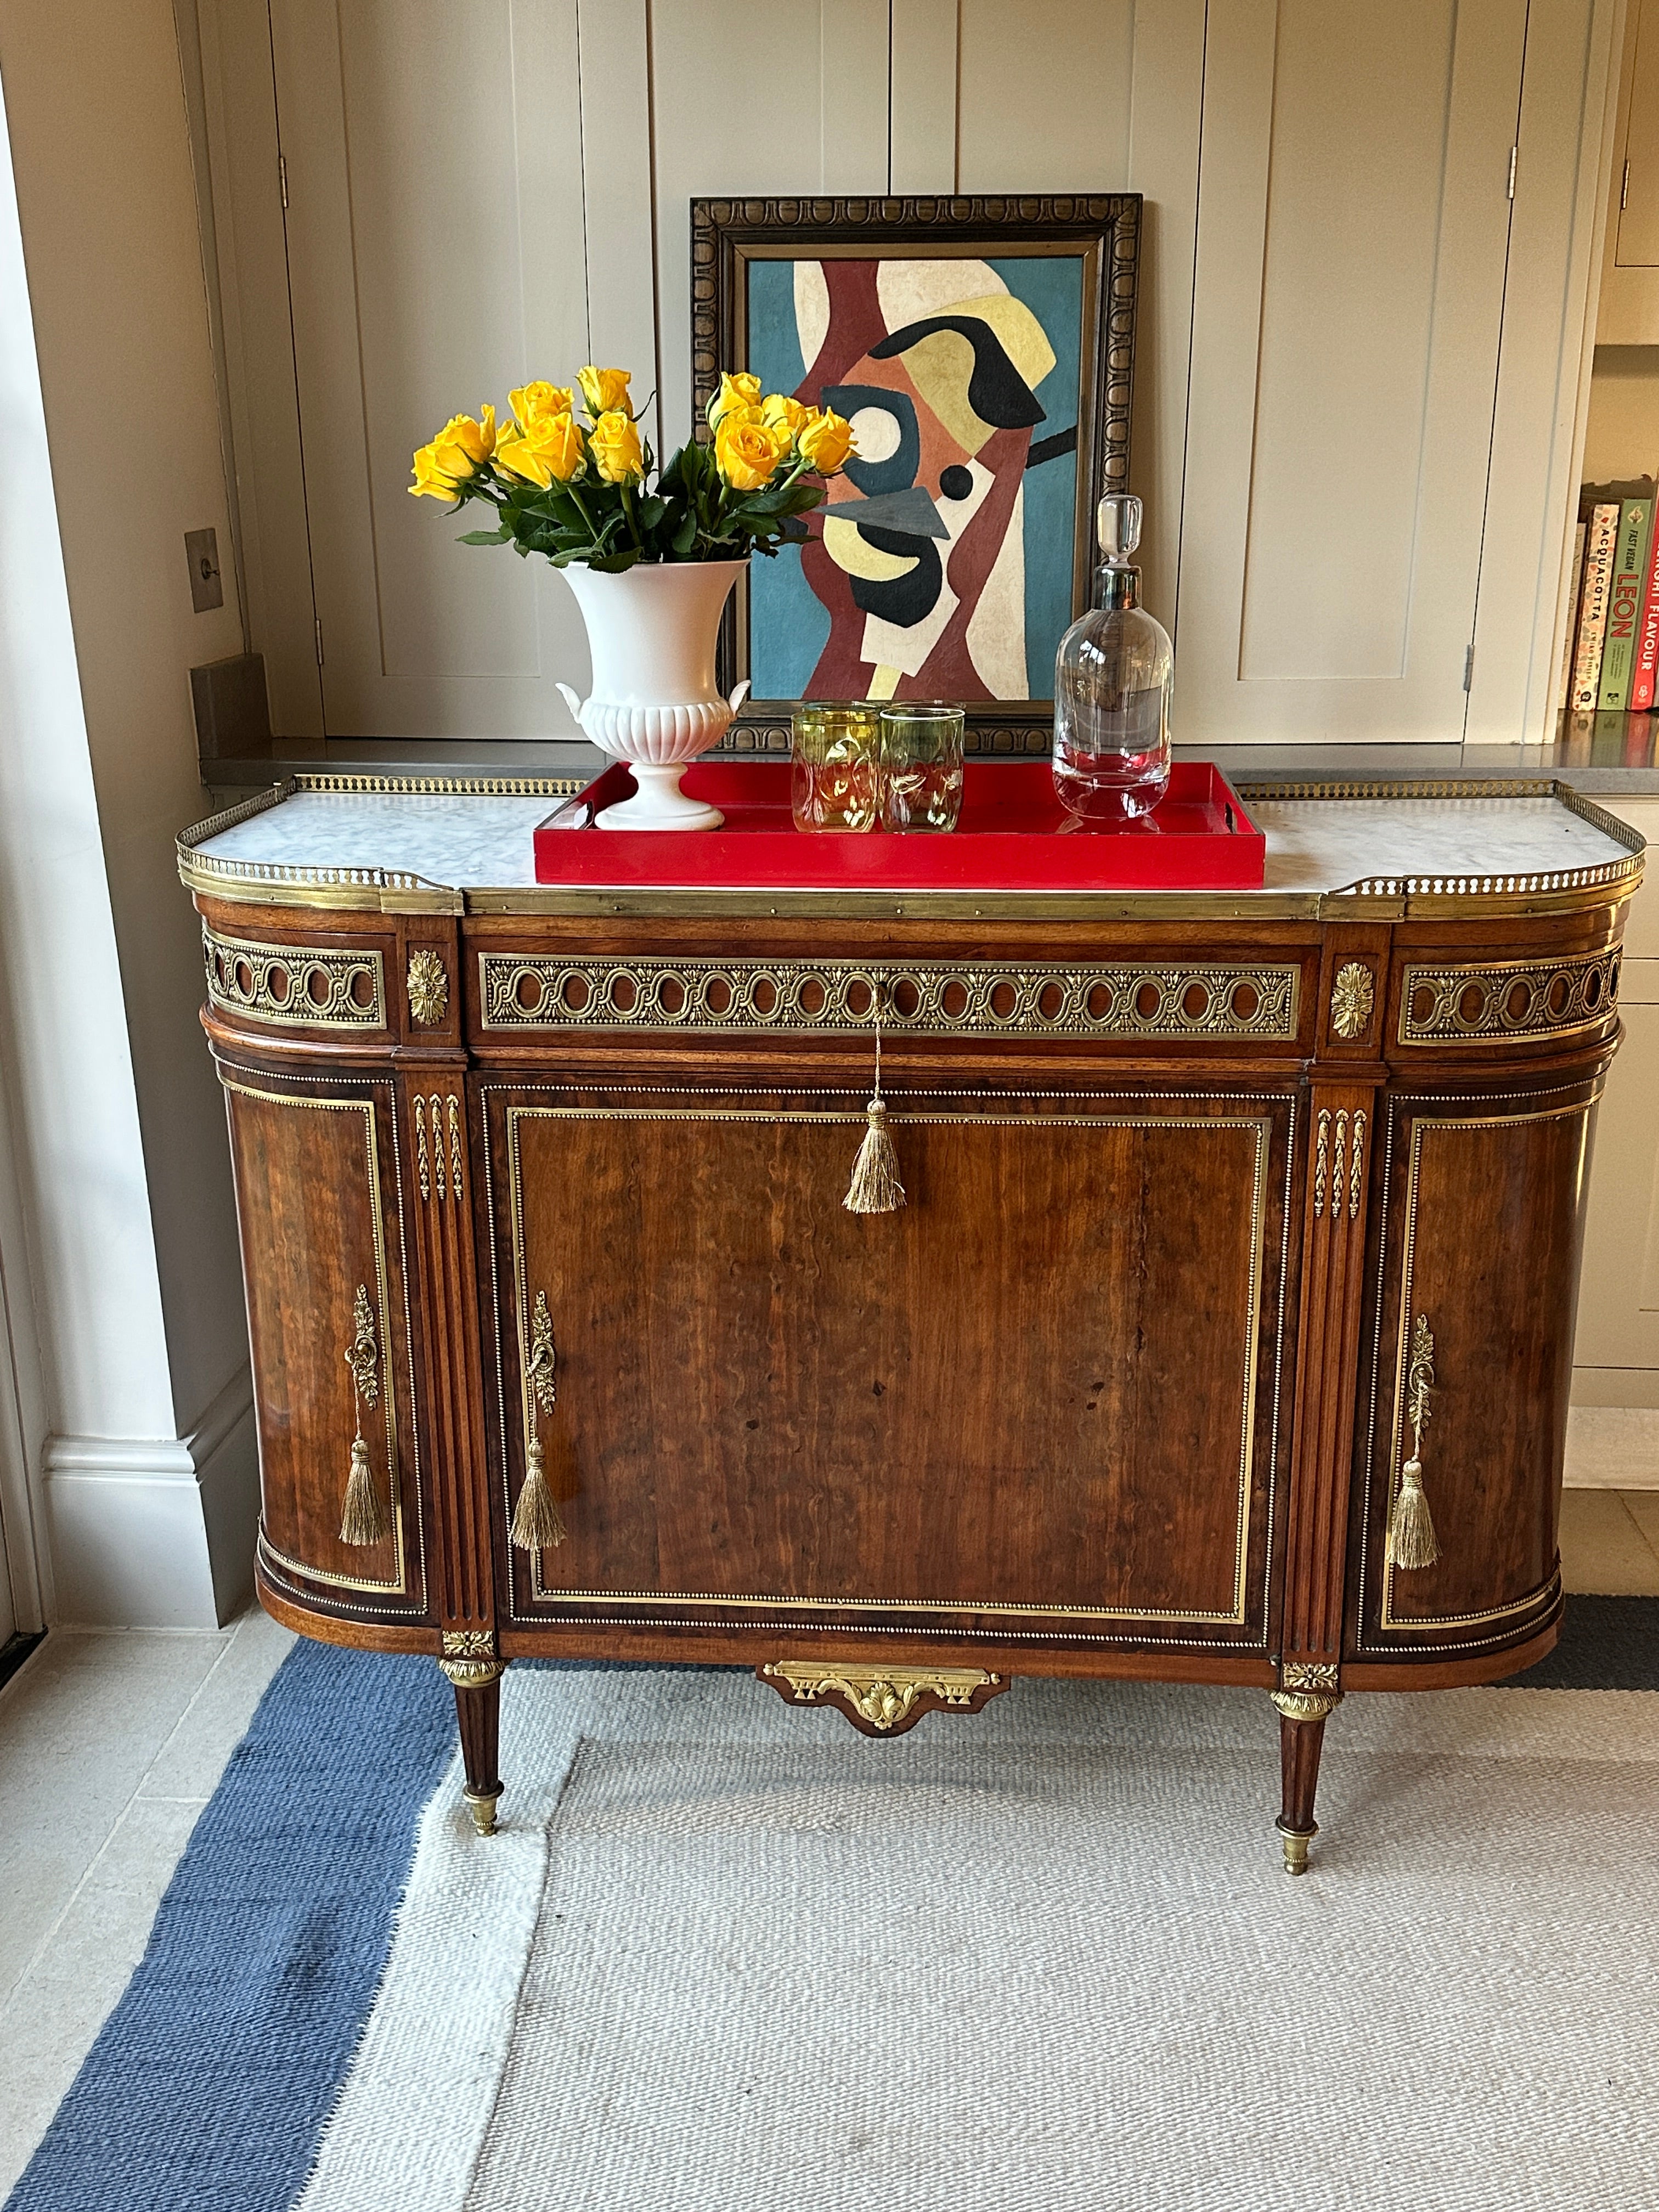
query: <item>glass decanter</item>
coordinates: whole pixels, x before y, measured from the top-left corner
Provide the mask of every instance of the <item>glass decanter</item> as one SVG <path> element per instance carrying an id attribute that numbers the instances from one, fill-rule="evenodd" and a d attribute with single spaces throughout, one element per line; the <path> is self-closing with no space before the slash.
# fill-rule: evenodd
<path id="1" fill-rule="evenodd" d="M 1170 774 L 1170 710 L 1172 681 L 1172 647 L 1164 628 L 1139 604 L 1140 570 L 1129 563 L 1139 541 L 1142 508 L 1139 498 L 1121 494 L 1102 499 L 1097 512 L 1098 538 L 1106 561 L 1097 571 L 1097 605 L 1064 634 L 1056 656 L 1053 771 L 1057 794 L 1069 812 L 1092 823 L 1121 824 L 1149 812 L 1164 795 Z"/>

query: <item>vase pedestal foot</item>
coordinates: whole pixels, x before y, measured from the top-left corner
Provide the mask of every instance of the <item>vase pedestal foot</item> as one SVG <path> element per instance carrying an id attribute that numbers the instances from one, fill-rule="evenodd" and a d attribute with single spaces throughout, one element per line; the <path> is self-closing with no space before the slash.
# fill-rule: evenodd
<path id="1" fill-rule="evenodd" d="M 629 762 L 629 768 L 637 787 L 635 797 L 605 808 L 597 817 L 596 826 L 612 830 L 701 830 L 718 829 L 725 818 L 717 808 L 684 794 L 679 787 L 684 763 L 664 767 Z"/>

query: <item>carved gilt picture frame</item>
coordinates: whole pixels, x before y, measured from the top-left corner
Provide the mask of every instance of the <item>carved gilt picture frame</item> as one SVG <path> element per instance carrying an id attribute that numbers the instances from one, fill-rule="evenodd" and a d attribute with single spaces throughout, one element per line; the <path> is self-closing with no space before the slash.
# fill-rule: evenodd
<path id="1" fill-rule="evenodd" d="M 722 625 L 719 681 L 726 692 L 747 677 L 752 693 L 718 749 L 725 754 L 787 754 L 793 706 L 802 697 L 947 697 L 967 705 L 967 750 L 978 755 L 1042 756 L 1052 748 L 1052 665 L 1060 635 L 1090 603 L 1098 498 L 1127 488 L 1141 200 L 1136 194 L 694 198 L 691 204 L 692 404 L 700 435 L 721 369 L 753 371 L 764 385 L 853 419 L 860 451 L 806 525 L 805 540 L 751 563 Z"/>

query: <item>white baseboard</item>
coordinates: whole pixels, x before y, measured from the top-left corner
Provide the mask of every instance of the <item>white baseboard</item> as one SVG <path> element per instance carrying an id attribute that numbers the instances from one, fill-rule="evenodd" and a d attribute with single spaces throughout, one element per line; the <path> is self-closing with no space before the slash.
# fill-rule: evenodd
<path id="1" fill-rule="evenodd" d="M 1569 1410 L 1564 1482 L 1569 1487 L 1590 1489 L 1659 1490 L 1659 1408 L 1575 1404 Z"/>
<path id="2" fill-rule="evenodd" d="M 213 1628 L 236 1612 L 249 1588 L 259 1500 L 250 1374 L 245 1369 L 225 1387 L 189 1436 L 168 1439 L 52 1436 L 46 1447 L 44 1492 L 60 1625 Z"/>

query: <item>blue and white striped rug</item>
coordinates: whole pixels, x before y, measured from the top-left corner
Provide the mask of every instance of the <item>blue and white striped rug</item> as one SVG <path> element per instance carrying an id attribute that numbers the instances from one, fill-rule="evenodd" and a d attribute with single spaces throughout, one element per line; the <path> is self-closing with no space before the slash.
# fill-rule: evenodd
<path id="1" fill-rule="evenodd" d="M 1636 2206 L 1659 2191 L 1659 1601 L 1577 1598 L 1561 1650 L 1514 1689 L 1350 1699 L 1328 1730 L 1316 1870 L 1299 1884 L 1276 1872 L 1273 1719 L 1261 1692 L 1024 1681 L 971 1723 L 936 1717 L 895 1744 L 871 1744 L 732 1670 L 514 1668 L 503 1687 L 503 1831 L 481 1843 L 458 1804 L 452 1698 L 432 1663 L 297 1646 L 276 1675 L 175 1872 L 145 1956 L 9 2201 L 7 2212 L 721 2212 L 1145 2208 Z"/>

